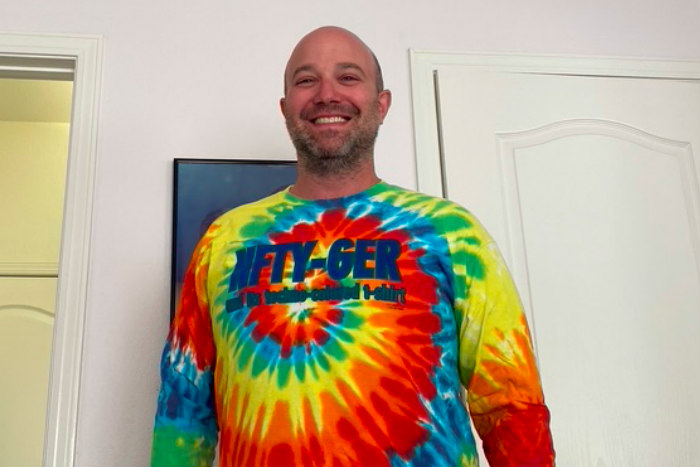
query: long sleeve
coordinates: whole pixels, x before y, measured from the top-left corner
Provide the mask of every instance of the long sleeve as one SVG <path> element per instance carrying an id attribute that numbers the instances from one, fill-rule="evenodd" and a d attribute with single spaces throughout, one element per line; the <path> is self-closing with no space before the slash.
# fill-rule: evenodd
<path id="1" fill-rule="evenodd" d="M 198 244 L 186 273 L 179 303 L 164 349 L 161 362 L 161 384 L 156 411 L 151 466 L 211 466 L 218 438 L 218 429 L 213 388 L 213 374 L 216 358 L 206 289 L 206 285 L 211 237 L 206 235 Z"/>
<path id="2" fill-rule="evenodd" d="M 464 281 L 462 299 L 455 300 L 460 317 L 460 374 L 467 391 L 468 406 L 477 431 L 482 439 L 484 450 L 491 467 L 510 466 L 554 466 L 554 454 L 549 426 L 549 412 L 545 404 L 526 319 L 512 279 L 494 243 L 466 245 L 464 256 L 464 269 L 460 275 Z"/>

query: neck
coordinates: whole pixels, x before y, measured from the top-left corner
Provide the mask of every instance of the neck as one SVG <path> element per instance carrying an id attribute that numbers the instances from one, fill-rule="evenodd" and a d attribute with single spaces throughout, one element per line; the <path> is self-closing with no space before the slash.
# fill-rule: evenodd
<path id="1" fill-rule="evenodd" d="M 375 171 L 373 164 L 366 165 L 359 170 L 346 174 L 319 175 L 306 171 L 301 164 L 298 167 L 297 180 L 290 190 L 290 193 L 298 197 L 309 200 L 328 199 L 333 199 L 352 195 L 365 190 L 373 186 L 380 181 Z"/>

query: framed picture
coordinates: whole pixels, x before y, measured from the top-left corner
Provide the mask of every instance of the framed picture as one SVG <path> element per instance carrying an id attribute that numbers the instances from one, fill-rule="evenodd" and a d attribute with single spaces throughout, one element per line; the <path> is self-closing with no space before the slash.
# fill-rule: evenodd
<path id="1" fill-rule="evenodd" d="M 170 319 L 174 316 L 187 267 L 196 244 L 212 222 L 222 214 L 233 208 L 262 198 L 284 189 L 295 182 L 296 174 L 296 161 L 200 159 L 187 159 L 175 158 L 174 163 L 174 187 L 173 210 L 171 299 Z"/>

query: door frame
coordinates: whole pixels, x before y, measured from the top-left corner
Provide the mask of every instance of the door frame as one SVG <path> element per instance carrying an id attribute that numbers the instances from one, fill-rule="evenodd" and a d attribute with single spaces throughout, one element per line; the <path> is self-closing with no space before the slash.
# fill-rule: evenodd
<path id="1" fill-rule="evenodd" d="M 0 32 L 0 55 L 20 57 L 71 58 L 75 60 L 72 110 L 59 266 L 56 306 L 44 446 L 43 466 L 73 466 L 75 462 L 79 393 L 80 388 L 91 241 L 95 168 L 97 156 L 97 137 L 102 65 L 102 40 L 101 36 L 7 33 Z"/>
<path id="2" fill-rule="evenodd" d="M 435 78 L 439 68 L 452 67 L 468 67 L 477 70 L 540 74 L 544 73 L 565 75 L 651 78 L 686 80 L 700 80 L 700 61 L 608 57 L 517 54 L 493 54 L 473 52 L 446 52 L 409 49 L 409 54 L 416 163 L 416 183 L 419 191 L 436 196 L 444 197 L 444 168 L 438 106 L 439 85 Z"/>

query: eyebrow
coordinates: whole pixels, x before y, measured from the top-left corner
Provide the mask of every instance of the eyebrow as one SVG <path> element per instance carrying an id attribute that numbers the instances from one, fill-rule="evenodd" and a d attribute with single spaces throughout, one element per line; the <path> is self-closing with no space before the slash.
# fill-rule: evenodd
<path id="1" fill-rule="evenodd" d="M 366 76 L 366 74 L 363 68 L 361 68 L 358 64 L 350 62 L 343 62 L 345 63 L 340 63 L 336 65 L 336 68 L 343 70 L 351 69 L 355 70 L 364 76 Z"/>
<path id="2" fill-rule="evenodd" d="M 364 76 L 366 76 L 365 72 L 358 64 L 351 62 L 343 62 L 337 64 L 334 68 L 341 70 L 346 70 L 350 69 L 355 70 Z M 298 74 L 304 72 L 315 72 L 316 70 L 314 66 L 309 64 L 305 64 L 298 67 L 291 73 L 290 78 L 294 78 Z"/>
<path id="3" fill-rule="evenodd" d="M 299 67 L 298 67 L 290 74 L 290 78 L 294 78 L 296 75 L 302 72 L 310 72 L 314 71 L 314 70 L 313 66 L 309 65 L 303 65 Z"/>

